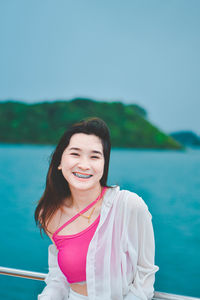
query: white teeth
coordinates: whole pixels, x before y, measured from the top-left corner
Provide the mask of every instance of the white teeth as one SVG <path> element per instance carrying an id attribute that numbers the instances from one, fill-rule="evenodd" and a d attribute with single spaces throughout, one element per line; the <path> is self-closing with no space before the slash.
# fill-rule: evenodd
<path id="1" fill-rule="evenodd" d="M 89 178 L 93 175 L 85 175 L 77 173 L 74 172 L 73 174 L 78 177 L 81 178 Z"/>

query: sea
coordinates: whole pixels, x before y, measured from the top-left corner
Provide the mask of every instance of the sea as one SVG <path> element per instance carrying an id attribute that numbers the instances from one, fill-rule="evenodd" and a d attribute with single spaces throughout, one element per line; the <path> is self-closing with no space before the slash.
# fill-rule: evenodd
<path id="1" fill-rule="evenodd" d="M 110 185 L 118 184 L 121 189 L 127 189 L 140 195 L 148 206 L 151 213 L 155 236 L 156 251 L 155 262 L 159 267 L 159 271 L 156 273 L 155 290 L 161 292 L 178 294 L 187 296 L 200 297 L 200 149 L 187 149 L 183 151 L 161 150 L 138 150 L 112 149 L 108 181 Z M 0 216 L 1 241 L 0 246 L 0 266 L 46 273 L 48 271 L 47 250 L 50 240 L 44 234 L 42 238 L 34 220 L 34 211 L 38 201 L 43 193 L 50 156 L 54 148 L 53 146 L 33 145 L 10 145 L 0 144 L 0 201 L 1 205 Z M 44 287 L 44 282 L 26 279 L 0 275 L 0 300 L 35 300 Z"/>

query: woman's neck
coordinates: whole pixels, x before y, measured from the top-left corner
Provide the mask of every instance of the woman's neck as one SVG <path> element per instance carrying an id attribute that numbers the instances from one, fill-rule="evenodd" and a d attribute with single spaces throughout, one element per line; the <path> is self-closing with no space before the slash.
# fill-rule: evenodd
<path id="1" fill-rule="evenodd" d="M 71 188 L 70 187 L 71 192 L 72 206 L 78 209 L 78 210 L 82 210 L 83 209 L 92 202 L 101 194 L 102 188 L 100 184 L 88 190 L 79 190 Z"/>

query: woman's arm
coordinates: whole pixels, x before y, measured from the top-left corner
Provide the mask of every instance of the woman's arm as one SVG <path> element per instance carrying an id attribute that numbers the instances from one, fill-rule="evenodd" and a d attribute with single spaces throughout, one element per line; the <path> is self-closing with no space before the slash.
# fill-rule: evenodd
<path id="1" fill-rule="evenodd" d="M 134 281 L 131 283 L 129 291 L 125 298 L 127 300 L 135 300 L 138 298 L 143 300 L 152 299 L 154 292 L 155 273 L 159 268 L 154 264 L 155 252 L 155 245 L 153 228 L 152 223 L 152 217 L 148 210 L 147 205 L 140 205 L 134 212 L 130 220 L 128 230 L 128 251 L 134 266 L 135 264 L 135 253 L 137 253 L 136 272 L 135 271 Z"/>
<path id="2" fill-rule="evenodd" d="M 69 291 L 69 285 L 65 277 L 61 271 L 58 265 L 57 258 L 57 250 L 55 246 L 56 245 L 50 245 L 49 248 L 48 253 L 49 273 L 48 272 L 46 279 L 45 277 L 45 281 L 47 285 L 44 289 L 42 293 L 38 296 L 38 300 L 63 300 L 68 299 Z"/>

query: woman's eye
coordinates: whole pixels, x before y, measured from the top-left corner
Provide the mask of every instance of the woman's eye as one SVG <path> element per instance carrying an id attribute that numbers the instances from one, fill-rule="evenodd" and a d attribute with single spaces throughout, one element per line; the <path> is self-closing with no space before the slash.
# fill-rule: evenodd
<path id="1" fill-rule="evenodd" d="M 80 154 L 76 153 L 70 153 L 70 155 L 78 156 Z"/>
<path id="2" fill-rule="evenodd" d="M 98 159 L 100 157 L 96 156 L 92 156 L 91 158 Z"/>

